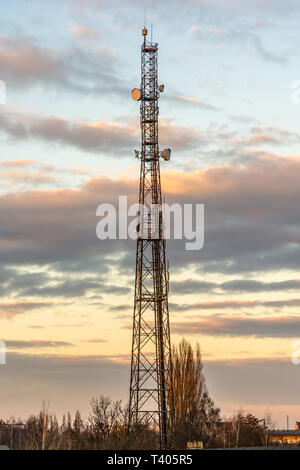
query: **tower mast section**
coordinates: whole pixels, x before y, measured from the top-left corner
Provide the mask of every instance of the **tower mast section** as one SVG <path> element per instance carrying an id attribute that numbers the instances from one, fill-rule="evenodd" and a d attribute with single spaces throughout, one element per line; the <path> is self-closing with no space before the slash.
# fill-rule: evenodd
<path id="1" fill-rule="evenodd" d="M 135 294 L 134 302 L 132 346 L 129 412 L 130 426 L 137 426 L 145 423 L 159 431 L 160 443 L 160 448 L 166 448 L 171 418 L 171 402 L 170 367 L 171 351 L 168 302 L 169 280 L 165 250 L 166 246 L 163 227 L 161 183 L 160 176 L 160 157 L 168 161 L 170 157 L 170 149 L 165 149 L 160 153 L 158 139 L 158 120 L 159 110 L 158 101 L 161 93 L 164 89 L 163 85 L 158 86 L 158 65 L 157 60 L 158 44 L 147 40 L 147 28 L 142 29 L 143 41 L 141 48 L 141 88 L 132 90 L 132 98 L 140 103 L 141 151 L 135 151 L 136 157 L 140 159 L 140 173 L 139 202 L 140 206 L 136 255 Z"/>

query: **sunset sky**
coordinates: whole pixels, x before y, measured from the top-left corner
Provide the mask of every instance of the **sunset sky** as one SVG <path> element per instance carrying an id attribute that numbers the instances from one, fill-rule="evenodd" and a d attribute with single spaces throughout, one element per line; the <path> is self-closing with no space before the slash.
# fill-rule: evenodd
<path id="1" fill-rule="evenodd" d="M 7 365 L 0 365 L 0 418 L 23 417 L 38 412 L 44 399 L 57 414 L 78 409 L 87 416 L 90 397 L 103 394 L 126 402 L 128 398 L 135 255 L 135 241 L 118 240 L 99 241 L 96 236 L 96 207 L 101 203 L 117 203 L 119 195 L 127 195 L 131 203 L 137 202 L 139 167 L 132 150 L 139 148 L 139 105 L 131 100 L 130 91 L 140 84 L 140 34 L 146 6 L 146 24 L 153 22 L 153 37 L 159 44 L 159 81 L 166 86 L 160 100 L 160 148 L 171 147 L 172 161 L 161 163 L 163 192 L 168 203 L 205 203 L 205 245 L 201 251 L 184 251 L 184 241 L 168 241 L 167 249 L 170 266 L 170 314 L 172 342 L 178 343 L 182 337 L 201 346 L 207 383 L 212 396 L 225 416 L 242 409 L 262 417 L 271 412 L 278 428 L 285 425 L 287 413 L 292 427 L 300 415 L 300 367 L 291 363 L 292 343 L 300 338 L 300 131 L 300 105 L 293 104 L 293 82 L 300 80 L 299 59 L 300 29 L 300 2 L 295 0 L 159 0 L 11 0 L 0 5 L 0 79 L 6 82 L 7 100 L 0 107 L 0 294 L 0 337 L 7 345 Z"/>

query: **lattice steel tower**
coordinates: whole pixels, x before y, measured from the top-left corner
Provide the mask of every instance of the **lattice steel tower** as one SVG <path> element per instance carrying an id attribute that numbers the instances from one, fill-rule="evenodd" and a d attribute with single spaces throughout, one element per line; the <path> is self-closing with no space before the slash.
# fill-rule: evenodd
<path id="1" fill-rule="evenodd" d="M 171 353 L 168 302 L 169 279 L 168 268 L 166 264 L 164 231 L 163 226 L 162 203 L 159 157 L 165 160 L 170 160 L 170 149 L 166 149 L 160 152 L 158 142 L 158 118 L 159 112 L 158 101 L 160 93 L 164 90 L 164 85 L 158 85 L 158 75 L 157 58 L 158 44 L 147 40 L 147 29 L 143 28 L 142 33 L 144 38 L 141 48 L 141 89 L 135 88 L 132 92 L 132 98 L 140 103 L 141 151 L 135 151 L 135 156 L 140 159 L 140 178 L 139 201 L 140 206 L 136 258 L 135 293 L 133 323 L 129 417 L 130 426 L 136 423 L 150 423 L 159 431 L 161 448 L 166 448 L 171 419 L 170 362 Z"/>

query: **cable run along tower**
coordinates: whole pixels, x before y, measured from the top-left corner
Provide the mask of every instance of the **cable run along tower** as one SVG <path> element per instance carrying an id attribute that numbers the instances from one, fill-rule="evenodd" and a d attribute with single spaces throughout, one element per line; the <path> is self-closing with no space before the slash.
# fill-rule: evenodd
<path id="1" fill-rule="evenodd" d="M 170 364 L 171 352 L 168 303 L 169 279 L 168 267 L 166 263 L 164 230 L 163 228 L 162 202 L 159 158 L 170 160 L 170 148 L 159 152 L 158 135 L 158 121 L 159 109 L 158 102 L 160 93 L 164 91 L 164 85 L 158 85 L 158 69 L 157 60 L 158 44 L 147 40 L 147 28 L 142 29 L 143 41 L 141 48 L 141 87 L 132 90 L 132 98 L 140 103 L 141 151 L 135 150 L 135 156 L 140 159 L 140 176 L 139 199 L 140 204 L 136 258 L 135 290 L 133 324 L 129 412 L 129 426 L 145 423 L 153 425 L 159 432 L 160 442 L 160 448 L 166 448 L 171 415 L 170 410 Z"/>

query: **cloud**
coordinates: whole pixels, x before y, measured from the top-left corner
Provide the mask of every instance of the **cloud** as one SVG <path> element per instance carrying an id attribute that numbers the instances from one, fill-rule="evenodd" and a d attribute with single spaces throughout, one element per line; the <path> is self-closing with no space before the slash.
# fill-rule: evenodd
<path id="1" fill-rule="evenodd" d="M 214 105 L 210 104 L 207 103 L 198 98 L 179 95 L 175 95 L 171 96 L 166 97 L 168 100 L 172 100 L 177 102 L 181 102 L 185 104 L 189 104 L 198 106 L 206 110 L 218 111 L 220 108 Z"/>
<path id="2" fill-rule="evenodd" d="M 108 294 L 112 293 L 116 295 L 124 295 L 130 292 L 129 288 L 116 285 L 108 285 L 101 279 L 93 278 L 86 278 L 67 281 L 59 282 L 53 285 L 53 278 L 51 285 L 44 285 L 36 287 L 32 286 L 19 291 L 19 295 L 44 297 L 60 297 L 64 298 L 73 297 L 83 297 L 88 294 L 94 293 L 95 294 Z"/>
<path id="3" fill-rule="evenodd" d="M 213 301 L 199 302 L 191 304 L 179 304 L 171 303 L 172 310 L 173 309 L 180 312 L 194 310 L 204 310 L 217 309 L 221 310 L 226 309 L 239 309 L 247 307 L 247 308 L 259 305 L 261 304 L 254 301 L 242 300 L 225 300 L 223 301 Z"/>
<path id="4" fill-rule="evenodd" d="M 75 346 L 72 343 L 63 341 L 36 340 L 4 340 L 7 349 L 10 350 L 30 349 L 53 348 L 66 347 Z"/>
<path id="5" fill-rule="evenodd" d="M 16 188 L 16 186 L 20 185 L 23 187 L 30 186 L 31 188 L 41 186 L 45 184 L 49 184 L 55 181 L 53 176 L 45 172 L 41 171 L 36 171 L 30 172 L 24 171 L 17 169 L 5 171 L 0 171 L 0 175 L 3 182 L 3 185 L 7 188 Z"/>
<path id="6" fill-rule="evenodd" d="M 94 339 L 90 339 L 82 340 L 83 342 L 92 343 L 96 344 L 101 343 L 107 342 L 107 340 L 104 340 L 100 338 L 92 338 Z"/>
<path id="7" fill-rule="evenodd" d="M 300 317 L 296 316 L 265 317 L 233 316 L 228 316 L 224 317 L 211 315 L 213 316 L 202 316 L 198 319 L 193 321 L 172 322 L 172 332 L 182 335 L 201 335 L 218 336 L 241 337 L 270 338 L 298 338 L 297 332 L 300 326 Z"/>
<path id="8" fill-rule="evenodd" d="M 40 410 L 43 400 L 50 401 L 50 408 L 55 410 L 60 417 L 69 410 L 74 414 L 77 408 L 86 416 L 89 412 L 89 401 L 92 396 L 108 395 L 113 399 L 123 399 L 125 404 L 128 399 L 128 394 L 130 366 L 128 360 L 128 355 L 106 356 L 66 356 L 58 355 L 18 354 L 10 351 L 7 355 L 7 364 L 1 367 L 1 394 L 0 413 L 3 419 L 13 416 L 24 418 Z M 297 405 L 299 401 L 298 391 L 300 384 L 300 377 L 296 367 L 291 362 L 289 358 L 250 358 L 243 360 L 206 360 L 204 364 L 204 372 L 209 390 L 217 405 L 221 406 L 223 412 L 232 412 L 238 410 L 241 404 L 246 405 L 249 411 L 256 405 L 268 406 L 275 405 L 281 405 L 281 412 L 284 413 L 286 402 L 290 405 Z"/>
<path id="9" fill-rule="evenodd" d="M 37 86 L 41 86 L 47 90 L 60 88 L 81 93 L 108 93 L 118 95 L 126 93 L 125 79 L 121 82 L 115 69 L 115 59 L 112 55 L 107 53 L 107 48 L 104 44 L 96 49 L 86 49 L 86 47 L 72 46 L 68 48 L 55 50 L 40 44 L 31 37 L 22 35 L 8 36 L 1 34 L 0 39 L 0 61 L 2 65 L 1 79 L 15 89 L 31 89 Z M 89 30 L 77 27 L 77 34 L 86 35 Z"/>
<path id="10" fill-rule="evenodd" d="M 256 125 L 251 128 L 251 135 L 249 138 L 239 139 L 234 138 L 230 141 L 236 144 L 247 146 L 254 146 L 264 144 L 262 145 L 270 144 L 278 146 L 279 145 L 288 145 L 297 143 L 300 141 L 300 137 L 297 133 L 286 130 L 279 129 L 274 126 L 262 126 Z"/>
<path id="11" fill-rule="evenodd" d="M 300 218 L 299 200 L 300 194 L 298 176 L 300 169 L 300 159 L 296 157 L 286 157 L 255 151 L 240 163 L 217 165 L 192 172 L 166 171 L 162 174 L 163 189 L 168 203 L 205 203 L 205 244 L 203 250 L 195 252 L 184 252 L 184 240 L 168 241 L 168 254 L 174 269 L 193 264 L 198 273 L 209 272 L 241 273 L 279 269 L 298 269 L 300 265 L 299 234 L 295 221 Z M 134 242 L 130 240 L 111 240 L 99 241 L 96 237 L 96 226 L 99 220 L 95 210 L 101 202 L 118 204 L 118 194 L 128 195 L 129 204 L 136 202 L 138 180 L 122 177 L 114 179 L 99 176 L 88 179 L 76 189 L 61 189 L 28 191 L 0 195 L 0 215 L 2 223 L 0 234 L 0 254 L 2 263 L 17 264 L 57 264 L 57 269 L 78 272 L 105 272 L 111 264 L 127 271 L 134 266 Z M 72 289 L 70 284 L 63 287 Z"/>
<path id="12" fill-rule="evenodd" d="M 113 305 L 107 306 L 110 311 L 120 312 L 121 311 L 127 311 L 132 309 L 132 305 L 128 304 L 121 304 L 117 305 Z M 122 319 L 123 318 L 127 317 L 127 314 L 126 316 L 122 315 Z"/>
<path id="13" fill-rule="evenodd" d="M 277 406 L 276 412 L 276 418 L 285 416 L 286 403 L 291 407 L 297 406 L 297 393 L 299 378 L 297 367 L 291 363 L 290 356 L 292 349 L 286 351 L 285 357 L 275 357 L 236 359 L 225 359 L 205 360 L 204 365 L 204 372 L 209 389 L 218 405 L 221 405 L 222 412 L 229 413 L 237 412 L 241 407 L 249 412 L 254 412 L 256 405 L 260 407 L 260 413 L 266 413 L 270 407 Z M 198 331 L 199 336 L 207 331 L 215 335 L 229 332 L 226 328 L 232 328 L 235 335 L 251 333 L 260 337 L 293 337 L 299 328 L 299 317 L 288 317 L 253 319 L 248 323 L 249 318 L 232 318 L 222 317 L 220 322 L 218 318 L 212 318 L 212 322 L 216 322 L 214 330 L 208 318 L 203 320 L 203 329 Z M 293 419 L 297 418 L 296 410 L 291 410 L 295 415 Z M 183 334 L 183 329 L 179 329 L 178 333 Z M 186 328 L 185 334 L 189 333 Z M 288 382 L 289 387 L 285 387 Z"/>
<path id="14" fill-rule="evenodd" d="M 20 159 L 18 160 L 6 160 L 0 163 L 0 177 L 3 189 L 17 192 L 31 188 L 44 186 L 45 187 L 52 187 L 60 184 L 58 177 L 59 174 L 68 173 L 73 175 L 75 174 L 74 170 L 65 170 L 61 168 L 57 170 L 52 166 L 38 161 L 34 159 Z M 0 131 L 1 133 L 1 114 L 0 116 Z M 3 131 L 5 126 L 2 126 L 2 131 Z"/>
<path id="15" fill-rule="evenodd" d="M 51 325 L 53 327 L 61 329 L 62 328 L 81 328 L 87 325 L 91 325 L 91 322 L 86 322 L 70 323 L 66 323 L 64 320 L 64 322 Z"/>
<path id="16" fill-rule="evenodd" d="M 205 43 L 212 43 L 218 47 L 238 47 L 244 52 L 245 48 L 261 58 L 264 62 L 283 65 L 288 62 L 288 51 L 269 50 L 264 43 L 265 37 L 258 35 L 258 31 L 257 24 L 250 22 L 243 17 L 239 16 L 228 16 L 227 14 L 226 23 L 222 17 L 222 21 L 221 26 L 217 24 L 212 25 L 203 23 L 201 27 L 194 25 L 190 26 L 189 31 L 196 40 Z M 260 22 L 260 29 L 267 26 L 266 23 Z M 219 18 L 215 15 L 212 21 L 220 22 Z"/>
<path id="17" fill-rule="evenodd" d="M 4 167 L 25 167 L 30 166 L 36 162 L 36 160 L 34 159 L 23 159 L 19 160 L 15 160 L 3 161 L 0 165 Z"/>
<path id="18" fill-rule="evenodd" d="M 89 123 L 90 122 L 70 122 L 64 119 L 56 117 L 52 117 L 36 119 L 28 117 L 20 117 L 16 119 L 11 119 L 6 115 L 2 114 L 0 117 L 1 130 L 11 137 L 15 140 L 38 139 L 53 143 L 58 143 L 74 147 L 78 149 L 95 153 L 101 151 L 111 153 L 122 150 L 126 150 L 134 145 L 137 137 L 135 128 L 120 124 L 101 121 Z"/>
<path id="19" fill-rule="evenodd" d="M 258 301 L 244 300 L 233 300 L 211 301 L 199 302 L 191 304 L 171 304 L 173 309 L 180 312 L 194 310 L 207 310 L 216 309 L 220 310 L 227 309 L 237 309 L 263 307 L 273 308 L 277 309 L 287 307 L 300 307 L 300 299 L 296 299 L 274 300 L 270 301 L 256 300 Z"/>
<path id="20" fill-rule="evenodd" d="M 99 39 L 101 35 L 98 31 L 91 27 L 87 25 L 81 24 L 74 24 L 69 27 L 70 32 L 75 36 L 84 39 L 89 39 L 87 40 L 94 39 Z"/>
<path id="21" fill-rule="evenodd" d="M 207 360 L 204 365 L 204 372 L 208 387 L 217 403 L 221 406 L 223 412 L 232 413 L 236 412 L 242 407 L 246 406 L 249 413 L 259 404 L 266 414 L 270 406 L 278 405 L 277 416 L 284 421 L 286 404 L 297 406 L 297 391 L 300 384 L 300 377 L 296 366 L 292 364 L 288 353 L 286 357 L 277 357 L 251 358 L 240 360 L 215 360 L 211 361 Z M 294 419 L 298 417 L 295 414 Z"/>
<path id="22" fill-rule="evenodd" d="M 48 50 L 38 46 L 31 42 L 29 38 L 21 36 L 17 37 L 12 37 L 0 35 L 0 59 L 3 67 L 2 76 L 4 80 L 16 86 L 24 86 L 25 82 L 28 86 L 30 82 L 39 82 L 54 83 L 66 81 L 66 71 L 62 61 Z"/>
<path id="23" fill-rule="evenodd" d="M 204 292 L 204 293 L 212 291 L 218 287 L 218 284 L 212 282 L 200 281 L 192 279 L 188 279 L 183 281 L 170 281 L 170 287 L 171 293 L 178 294 L 191 294 L 200 293 Z"/>
<path id="24" fill-rule="evenodd" d="M 160 141 L 162 145 L 166 145 L 168 147 L 172 147 L 172 151 L 181 150 L 194 150 L 199 147 L 206 147 L 208 142 L 206 134 L 199 129 L 187 126 L 174 124 L 170 118 L 164 117 L 162 116 L 160 119 L 159 129 Z"/>
<path id="25" fill-rule="evenodd" d="M 254 116 L 239 114 L 232 114 L 228 116 L 231 120 L 236 121 L 240 123 L 243 122 L 241 123 L 257 122 L 258 120 L 258 118 Z M 245 98 L 246 97 L 242 98 L 245 99 Z"/>
<path id="26" fill-rule="evenodd" d="M 0 235 L 0 254 L 2 263 L 17 264 L 45 264 L 70 260 L 70 264 L 77 262 L 75 270 L 82 272 L 83 265 L 77 261 L 84 257 L 93 258 L 93 270 L 99 273 L 105 268 L 104 258 L 100 264 L 97 257 L 118 251 L 120 246 L 118 241 L 100 242 L 96 236 L 96 226 L 99 220 L 96 214 L 96 209 L 101 202 L 111 202 L 116 201 L 120 190 L 124 194 L 136 193 L 135 186 L 126 181 L 122 183 L 105 178 L 100 178 L 95 180 L 88 180 L 84 186 L 76 190 L 60 189 L 56 190 L 30 191 L 0 195 L 0 213 L 2 224 Z"/>
<path id="27" fill-rule="evenodd" d="M 29 311 L 38 310 L 43 308 L 47 308 L 52 305 L 55 305 L 50 301 L 41 301 L 37 302 L 33 301 L 19 301 L 15 302 L 0 302 L 0 319 L 9 319 L 16 315 L 25 313 Z"/>
<path id="28" fill-rule="evenodd" d="M 3 190 L 15 192 L 22 191 L 39 187 L 50 188 L 61 187 L 67 184 L 70 180 L 73 187 L 80 182 L 83 178 L 95 173 L 95 170 L 82 167 L 71 168 L 47 164 L 42 161 L 31 159 L 24 159 L 22 160 L 15 160 L 0 162 L 0 177 Z"/>
<path id="29" fill-rule="evenodd" d="M 89 296 L 89 298 L 101 298 L 101 294 L 113 294 L 123 296 L 129 293 L 131 288 L 124 286 L 108 284 L 106 279 L 98 273 L 89 276 L 85 274 L 75 273 L 75 276 L 69 274 L 67 280 L 62 279 L 60 270 L 52 267 L 51 273 L 35 271 L 27 272 L 20 272 L 17 268 L 3 269 L 0 278 L 2 286 L 2 295 L 9 296 L 16 298 L 30 298 L 34 297 L 47 298 L 75 298 Z M 12 308 L 17 307 L 12 303 Z"/>
<path id="30" fill-rule="evenodd" d="M 218 285 L 223 291 L 238 292 L 267 292 L 287 290 L 298 290 L 300 286 L 300 280 L 297 279 L 293 280 L 278 281 L 268 282 L 264 282 L 253 280 L 242 280 L 238 280 L 228 281 Z"/>
<path id="31" fill-rule="evenodd" d="M 265 62 L 281 64 L 286 64 L 287 62 L 287 54 L 281 53 L 275 53 L 271 51 L 268 51 L 258 40 L 257 43 L 253 48 L 255 53 L 262 58 Z"/>
<path id="32" fill-rule="evenodd" d="M 283 281 L 265 282 L 255 280 L 241 279 L 237 279 L 220 283 L 209 282 L 191 279 L 180 281 L 171 281 L 170 288 L 171 286 L 171 292 L 183 294 L 207 293 L 208 292 L 220 293 L 229 292 L 234 293 L 257 292 L 272 292 L 290 290 L 298 290 L 300 286 L 300 280 L 296 279 Z"/>
<path id="33" fill-rule="evenodd" d="M 7 364 L 1 367 L 1 394 L 0 413 L 3 418 L 12 416 L 24 418 L 40 410 L 43 400 L 47 400 L 60 416 L 69 410 L 74 413 L 78 408 L 85 416 L 89 411 L 89 403 L 92 396 L 107 395 L 114 399 L 123 398 L 127 400 L 129 381 L 129 368 L 123 364 L 123 360 L 106 356 L 82 356 L 44 355 L 8 352 L 6 358 Z"/>
<path id="34" fill-rule="evenodd" d="M 15 142 L 32 139 L 37 139 L 48 143 L 64 145 L 70 146 L 79 150 L 94 153 L 104 152 L 114 156 L 128 155 L 132 150 L 136 144 L 138 139 L 138 124 L 136 120 L 129 119 L 129 120 L 124 119 L 122 123 L 101 121 L 91 122 L 69 121 L 65 119 L 54 116 L 40 118 L 28 115 L 11 115 L 2 113 L 0 116 L 0 130 Z M 207 145 L 207 139 L 203 132 L 198 129 L 186 126 L 173 124 L 169 118 L 162 117 L 159 126 L 161 144 L 170 147 L 175 150 L 188 149 L 194 149 L 198 147 Z"/>
<path id="35" fill-rule="evenodd" d="M 199 171 L 186 173 L 183 177 L 175 172 L 168 176 L 167 190 L 174 201 L 205 203 L 205 247 L 198 253 L 192 253 L 195 263 L 201 263 L 201 269 L 210 272 L 222 272 L 233 273 L 262 271 L 277 268 L 297 269 L 299 265 L 299 233 L 295 223 L 300 216 L 297 200 L 299 195 L 296 178 L 300 168 L 299 157 L 284 158 L 255 150 L 240 162 L 231 164 L 213 166 Z M 186 261 L 189 254 L 185 253 Z"/>

